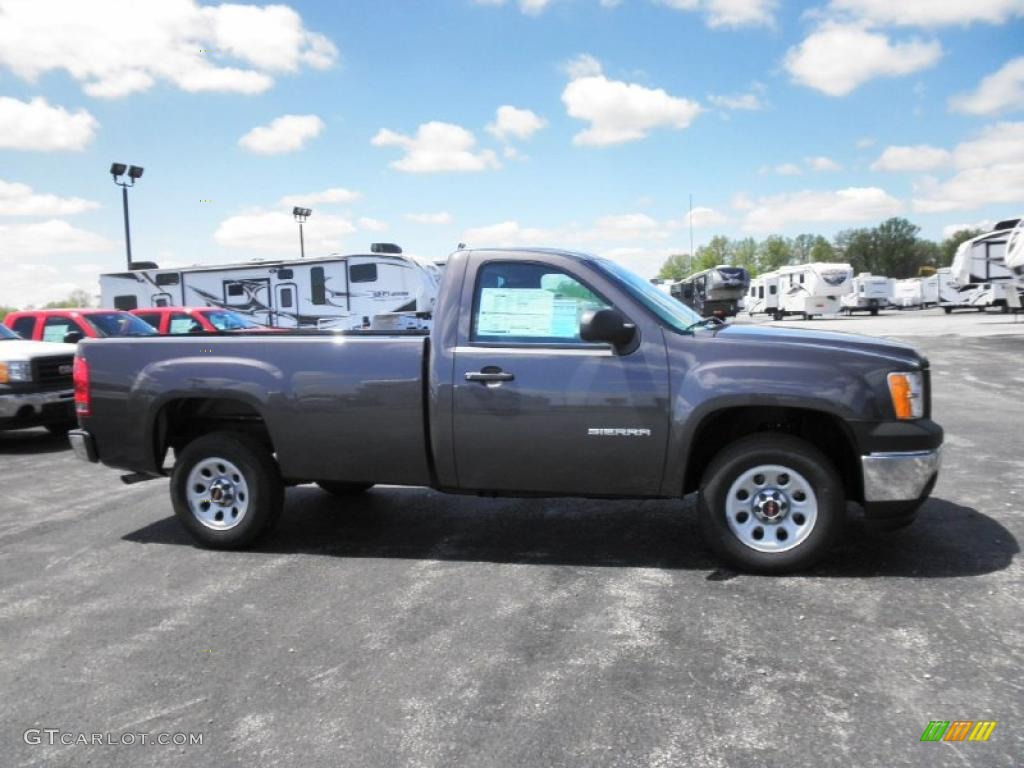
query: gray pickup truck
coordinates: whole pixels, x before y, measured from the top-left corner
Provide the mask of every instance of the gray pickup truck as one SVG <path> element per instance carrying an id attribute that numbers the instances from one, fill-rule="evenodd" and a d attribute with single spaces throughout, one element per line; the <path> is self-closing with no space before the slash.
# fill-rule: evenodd
<path id="1" fill-rule="evenodd" d="M 765 573 L 802 569 L 823 556 L 840 533 L 848 500 L 861 504 L 868 519 L 885 528 L 908 524 L 936 482 L 943 432 L 930 418 L 929 362 L 907 346 L 855 335 L 721 324 L 703 318 L 613 261 L 562 250 L 460 250 L 450 257 L 442 280 L 431 333 L 321 332 L 84 340 L 74 363 L 79 428 L 70 437 L 79 457 L 147 476 L 170 475 L 171 500 L 181 522 L 201 545 L 223 548 L 243 548 L 272 526 L 283 508 L 285 485 L 315 482 L 329 493 L 347 497 L 379 484 L 426 486 L 452 493 L 617 498 L 675 498 L 697 491 L 700 526 L 710 546 L 732 566 Z M 174 466 L 164 466 L 170 448 Z"/>

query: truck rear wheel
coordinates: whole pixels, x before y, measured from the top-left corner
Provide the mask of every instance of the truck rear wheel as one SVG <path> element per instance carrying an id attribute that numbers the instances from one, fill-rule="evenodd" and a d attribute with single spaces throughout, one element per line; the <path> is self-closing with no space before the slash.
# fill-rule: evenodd
<path id="1" fill-rule="evenodd" d="M 202 546 L 219 549 L 238 549 L 246 547 L 275 524 L 283 507 L 284 491 L 278 467 L 269 449 L 261 442 L 245 434 L 227 431 L 210 433 L 195 439 L 183 449 L 175 462 L 170 485 L 172 503 L 177 517 L 194 539 Z"/>
<path id="2" fill-rule="evenodd" d="M 841 530 L 845 512 L 845 497 L 841 480 L 831 462 L 812 445 L 801 439 L 786 434 L 760 433 L 736 441 L 721 451 L 705 472 L 699 495 L 698 510 L 701 530 L 707 544 L 725 561 L 741 570 L 762 573 L 782 573 L 808 568 L 826 554 Z"/>
<path id="3" fill-rule="evenodd" d="M 331 481 L 317 481 L 317 485 L 326 492 L 338 497 L 346 497 L 361 494 L 373 487 L 372 483 L 341 482 Z"/>

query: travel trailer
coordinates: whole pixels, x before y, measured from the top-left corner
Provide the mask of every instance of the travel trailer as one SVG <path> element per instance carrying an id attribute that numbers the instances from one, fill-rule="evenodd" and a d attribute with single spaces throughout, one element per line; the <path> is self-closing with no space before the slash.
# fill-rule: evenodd
<path id="1" fill-rule="evenodd" d="M 852 266 L 844 263 L 810 263 L 806 264 L 786 266 L 779 269 L 779 312 L 783 315 L 802 315 L 806 320 L 818 315 L 838 313 L 841 307 L 840 298 L 850 291 L 853 274 Z"/>
<path id="2" fill-rule="evenodd" d="M 720 265 L 694 274 L 672 284 L 670 294 L 705 317 L 714 316 L 723 317 L 736 315 L 741 301 L 750 283 L 749 273 L 744 268 Z"/>
<path id="3" fill-rule="evenodd" d="M 664 278 L 651 278 L 649 282 L 663 292 L 671 295 L 671 285 L 674 281 L 672 279 Z"/>
<path id="4" fill-rule="evenodd" d="M 370 253 L 291 260 L 258 260 L 233 264 L 162 269 L 151 263 L 142 263 L 130 271 L 100 275 L 102 305 L 126 310 L 167 306 L 213 306 L 232 310 L 266 326 L 293 328 L 428 328 L 441 273 L 431 261 L 403 254 L 400 247 L 386 243 L 372 244 Z"/>
<path id="5" fill-rule="evenodd" d="M 751 316 L 758 314 L 769 314 L 780 320 L 782 316 L 779 312 L 779 297 L 778 292 L 779 274 L 776 270 L 758 276 L 751 281 L 745 303 L 747 311 Z"/>
<path id="6" fill-rule="evenodd" d="M 937 305 L 939 300 L 939 279 L 937 274 L 929 277 L 916 277 L 897 280 L 894 287 L 892 305 L 901 309 L 918 309 L 931 307 Z"/>
<path id="7" fill-rule="evenodd" d="M 864 272 L 854 277 L 851 283 L 851 291 L 843 295 L 840 300 L 842 311 L 851 315 L 855 312 L 870 312 L 871 316 L 877 315 L 880 309 L 889 305 L 890 289 L 889 278 Z"/>
<path id="8" fill-rule="evenodd" d="M 1003 305 L 997 301 L 1006 299 L 1007 293 L 1000 283 L 972 283 L 962 286 L 957 282 L 953 276 L 951 268 L 941 268 L 937 271 L 938 285 L 938 303 L 948 315 L 958 309 L 968 309 L 980 311 L 984 311 L 990 307 Z"/>
<path id="9" fill-rule="evenodd" d="M 1020 281 L 1024 279 L 1024 217 L 1018 219 L 1013 229 L 1008 237 L 1005 259 L 1006 264 Z"/>
<path id="10" fill-rule="evenodd" d="M 952 279 L 961 291 L 980 290 L 976 302 L 984 308 L 991 306 L 1005 308 L 1019 304 L 1019 294 L 1024 288 L 1024 277 L 1017 274 L 1010 262 L 1016 263 L 1018 252 L 1023 246 L 1019 244 L 1020 219 L 1012 219 L 998 222 L 992 231 L 966 241 L 958 247 L 950 269 Z M 1012 250 L 1008 249 L 1012 239 Z"/>

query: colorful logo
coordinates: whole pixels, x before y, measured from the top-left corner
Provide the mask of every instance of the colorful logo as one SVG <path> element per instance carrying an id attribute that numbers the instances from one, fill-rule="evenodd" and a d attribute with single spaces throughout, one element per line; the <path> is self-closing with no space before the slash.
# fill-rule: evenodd
<path id="1" fill-rule="evenodd" d="M 998 721 L 929 721 L 919 741 L 926 742 L 945 741 L 949 742 L 972 741 L 988 741 Z"/>

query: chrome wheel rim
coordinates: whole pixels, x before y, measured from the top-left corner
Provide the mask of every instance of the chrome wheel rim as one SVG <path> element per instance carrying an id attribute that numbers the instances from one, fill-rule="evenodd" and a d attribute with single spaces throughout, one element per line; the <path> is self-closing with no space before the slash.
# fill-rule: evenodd
<path id="1" fill-rule="evenodd" d="M 725 513 L 729 528 L 741 543 L 757 552 L 776 553 L 788 551 L 800 545 L 812 533 L 818 518 L 818 502 L 812 486 L 797 470 L 780 465 L 770 464 L 756 466 L 744 471 L 730 486 L 725 505 Z"/>
<path id="2" fill-rule="evenodd" d="M 233 528 L 243 521 L 251 502 L 250 492 L 244 475 L 234 463 L 219 457 L 210 457 L 196 464 L 188 475 L 186 497 L 189 508 L 196 520 L 209 529 L 222 531 Z"/>

